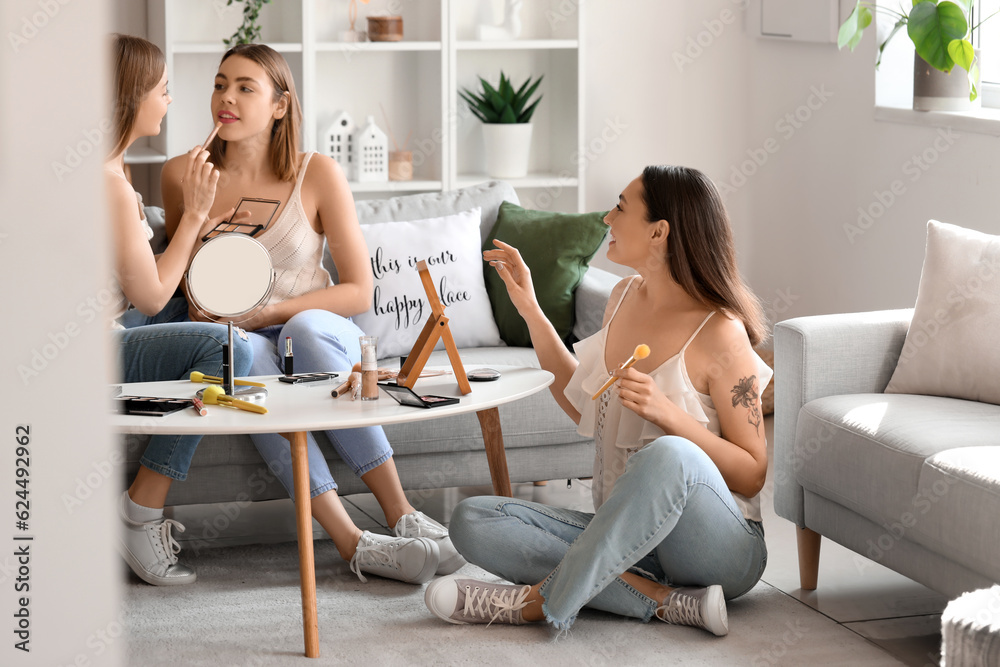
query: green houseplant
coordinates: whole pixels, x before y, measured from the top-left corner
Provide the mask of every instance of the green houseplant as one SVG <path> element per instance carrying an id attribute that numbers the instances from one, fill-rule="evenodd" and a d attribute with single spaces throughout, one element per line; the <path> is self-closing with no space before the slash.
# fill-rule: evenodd
<path id="1" fill-rule="evenodd" d="M 543 76 L 533 81 L 530 76 L 516 89 L 510 79 L 501 71 L 499 85 L 495 87 L 480 76 L 481 89 L 478 93 L 462 88 L 458 93 L 474 115 L 482 122 L 487 171 L 490 176 L 498 178 L 516 178 L 525 176 L 528 168 L 532 130 L 531 119 L 542 97 L 540 92 L 532 102 Z"/>
<path id="2" fill-rule="evenodd" d="M 886 38 L 879 45 L 876 69 L 879 65 L 886 45 L 904 27 L 915 48 L 916 56 L 934 70 L 948 75 L 956 65 L 968 72 L 969 92 L 969 101 L 977 99 L 978 64 L 974 49 L 970 39 L 972 32 L 982 21 L 975 26 L 970 25 L 968 18 L 975 0 L 914 0 L 907 11 L 901 4 L 898 10 L 882 4 L 858 0 L 855 8 L 838 30 L 838 48 L 847 46 L 853 51 L 862 39 L 864 31 L 872 22 L 876 12 L 890 16 L 895 20 L 895 24 Z"/>
<path id="3" fill-rule="evenodd" d="M 229 39 L 224 39 L 224 44 L 228 47 L 257 42 L 261 37 L 261 27 L 257 22 L 263 5 L 268 4 L 273 0 L 227 0 L 227 7 L 237 2 L 243 3 L 243 23 Z"/>

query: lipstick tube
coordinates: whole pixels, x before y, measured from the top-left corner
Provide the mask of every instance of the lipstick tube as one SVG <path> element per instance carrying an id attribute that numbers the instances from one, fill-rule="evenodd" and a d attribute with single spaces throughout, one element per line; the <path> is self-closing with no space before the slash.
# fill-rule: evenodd
<path id="1" fill-rule="evenodd" d="M 292 347 L 292 341 L 291 337 L 286 337 L 285 342 L 284 371 L 285 376 L 290 376 L 294 374 L 294 369 Z"/>

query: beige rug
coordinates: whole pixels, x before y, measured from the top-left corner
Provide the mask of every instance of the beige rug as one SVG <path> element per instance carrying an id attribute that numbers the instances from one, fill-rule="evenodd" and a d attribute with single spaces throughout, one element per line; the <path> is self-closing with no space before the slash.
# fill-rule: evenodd
<path id="1" fill-rule="evenodd" d="M 746 595 L 729 604 L 730 634 L 722 639 L 693 628 L 670 626 L 655 620 L 647 624 L 593 611 L 583 610 L 568 637 L 557 640 L 547 626 L 457 626 L 438 621 L 423 605 L 423 588 L 373 577 L 364 585 L 348 569 L 328 540 L 316 544 L 318 601 L 321 659 L 314 664 L 304 659 L 296 544 L 290 543 L 212 549 L 196 554 L 185 551 L 185 560 L 198 571 L 199 580 L 191 586 L 152 588 L 129 574 L 124 603 L 129 635 L 127 665 L 197 665 L 226 666 L 334 664 L 355 665 L 632 665 L 655 664 L 703 665 L 899 665 L 888 654 L 859 636 L 763 582 Z M 470 565 L 461 571 L 472 576 L 490 576 Z"/>

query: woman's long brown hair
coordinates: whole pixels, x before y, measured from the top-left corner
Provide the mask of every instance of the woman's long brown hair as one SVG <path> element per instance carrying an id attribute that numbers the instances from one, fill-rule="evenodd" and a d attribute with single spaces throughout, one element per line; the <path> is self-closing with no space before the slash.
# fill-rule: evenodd
<path id="1" fill-rule="evenodd" d="M 760 301 L 741 278 L 737 267 L 735 247 L 729 218 L 716 186 L 698 170 L 677 166 L 648 166 L 642 172 L 643 199 L 647 209 L 647 219 L 651 222 L 666 220 L 669 224 L 667 265 L 671 276 L 691 296 L 709 308 L 718 309 L 739 319 L 744 325 L 751 343 L 755 346 L 767 339 L 768 333 Z"/>
<path id="2" fill-rule="evenodd" d="M 120 34 L 113 35 L 114 93 L 113 117 L 114 123 L 114 147 L 110 156 L 117 155 L 127 148 L 130 135 L 135 125 L 140 105 L 145 98 L 161 80 L 165 67 L 165 57 L 159 47 L 142 38 Z"/>
<path id="3" fill-rule="evenodd" d="M 290 69 L 284 58 L 277 52 L 268 46 L 260 44 L 240 44 L 230 49 L 223 55 L 220 64 L 232 56 L 239 56 L 249 59 L 262 67 L 268 76 L 274 89 L 274 102 L 278 100 L 287 92 L 289 99 L 288 109 L 283 117 L 275 120 L 271 129 L 271 140 L 269 146 L 269 160 L 273 172 L 283 181 L 294 181 L 297 175 L 298 157 L 302 116 L 301 108 Z M 210 161 L 217 165 L 225 165 L 226 142 L 216 135 L 210 147 Z"/>

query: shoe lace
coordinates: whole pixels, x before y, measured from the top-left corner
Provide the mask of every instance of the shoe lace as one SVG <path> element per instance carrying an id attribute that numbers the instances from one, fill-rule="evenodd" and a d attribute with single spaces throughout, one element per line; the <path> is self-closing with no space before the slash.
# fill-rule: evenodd
<path id="1" fill-rule="evenodd" d="M 441 538 L 447 534 L 440 528 L 429 521 L 426 516 L 416 511 L 409 514 L 403 515 L 400 519 L 401 525 L 399 534 L 409 537 L 426 537 L 434 539 Z"/>
<path id="2" fill-rule="evenodd" d="M 184 532 L 185 528 L 182 524 L 175 520 L 171 519 L 163 519 L 155 528 L 167 558 L 171 565 L 177 563 L 178 559 L 177 555 L 181 549 L 180 545 L 174 538 L 172 534 L 172 527 L 176 526 L 178 532 Z"/>
<path id="3" fill-rule="evenodd" d="M 666 622 L 674 624 L 699 626 L 703 625 L 699 601 L 696 597 L 675 591 L 668 598 L 665 604 L 657 609 L 660 618 Z"/>
<path id="4" fill-rule="evenodd" d="M 488 625 L 499 618 L 503 621 L 510 623 L 518 622 L 514 615 L 532 602 L 526 601 L 530 591 L 530 586 L 524 586 L 518 591 L 508 587 L 484 587 L 465 585 L 465 605 L 462 612 L 464 616 L 471 616 L 479 618 L 490 618 Z"/>
<path id="5" fill-rule="evenodd" d="M 397 545 L 393 543 L 375 543 L 377 544 L 358 545 L 350 563 L 350 570 L 356 574 L 364 584 L 368 581 L 361 572 L 361 567 L 365 565 L 386 567 L 398 570 L 397 551 Z"/>

